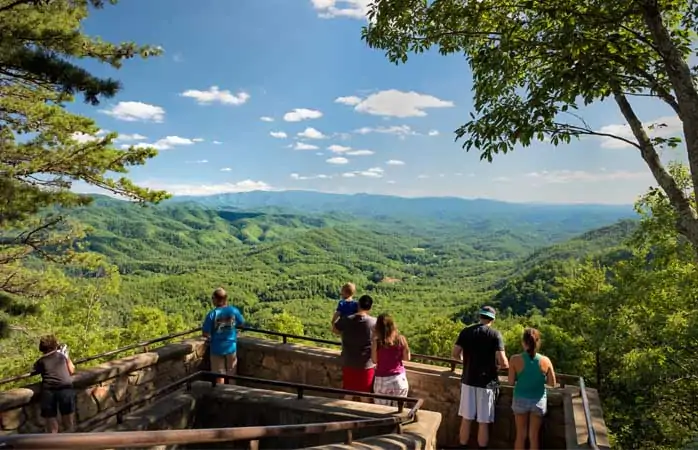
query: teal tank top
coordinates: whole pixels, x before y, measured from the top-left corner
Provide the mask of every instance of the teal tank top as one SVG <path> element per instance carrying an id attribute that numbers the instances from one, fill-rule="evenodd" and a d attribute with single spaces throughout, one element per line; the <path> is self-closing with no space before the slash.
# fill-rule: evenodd
<path id="1" fill-rule="evenodd" d="M 514 389 L 514 397 L 525 398 L 525 399 L 538 400 L 546 396 L 546 386 L 545 388 L 546 377 L 542 372 L 540 367 L 541 355 L 537 354 L 532 359 L 529 354 L 524 352 L 521 356 L 524 363 L 523 368 L 517 375 L 516 383 Z"/>

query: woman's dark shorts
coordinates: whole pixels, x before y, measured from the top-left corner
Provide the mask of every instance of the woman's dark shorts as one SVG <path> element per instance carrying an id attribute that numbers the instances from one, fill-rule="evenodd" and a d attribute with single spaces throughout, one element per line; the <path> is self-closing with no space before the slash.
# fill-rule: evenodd
<path id="1" fill-rule="evenodd" d="M 74 414 L 76 406 L 75 391 L 71 388 L 61 388 L 59 389 L 42 389 L 40 396 L 41 417 L 46 418 L 53 418 L 57 417 L 59 411 L 62 416 Z"/>

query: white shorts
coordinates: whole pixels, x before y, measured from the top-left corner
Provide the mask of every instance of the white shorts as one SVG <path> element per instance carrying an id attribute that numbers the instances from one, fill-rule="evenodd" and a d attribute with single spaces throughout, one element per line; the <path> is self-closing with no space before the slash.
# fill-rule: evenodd
<path id="1" fill-rule="evenodd" d="M 493 389 L 469 386 L 465 384 L 461 384 L 461 393 L 459 409 L 458 415 L 467 420 L 477 420 L 478 423 L 493 423 L 495 414 L 495 393 Z"/>

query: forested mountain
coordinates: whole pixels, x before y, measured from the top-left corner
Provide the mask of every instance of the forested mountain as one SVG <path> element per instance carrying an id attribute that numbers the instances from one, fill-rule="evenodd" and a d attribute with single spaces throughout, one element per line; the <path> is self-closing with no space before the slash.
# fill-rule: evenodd
<path id="1" fill-rule="evenodd" d="M 348 214 L 355 217 L 372 218 L 400 218 L 437 220 L 443 222 L 457 221 L 462 224 L 477 228 L 492 227 L 492 220 L 498 225 L 505 225 L 518 228 L 518 224 L 543 225 L 558 224 L 561 230 L 577 234 L 591 229 L 609 224 L 621 219 L 634 217 L 635 213 L 630 205 L 558 205 L 510 203 L 484 199 L 472 200 L 452 197 L 436 197 L 408 198 L 384 195 L 362 194 L 345 195 L 306 191 L 284 191 L 278 192 L 254 191 L 250 192 L 195 197 L 181 196 L 169 200 L 164 204 L 181 203 L 195 203 L 209 208 L 250 210 L 269 209 L 282 209 L 303 214 L 314 213 Z M 562 240 L 568 236 L 559 236 Z"/>
<path id="2" fill-rule="evenodd" d="M 633 370 L 633 363 L 612 359 L 616 351 L 632 351 L 633 341 L 624 336 L 614 336 L 613 347 L 601 339 L 610 339 L 606 315 L 593 316 L 622 301 L 633 311 L 637 289 L 650 290 L 665 282 L 642 283 L 646 263 L 628 241 L 656 231 L 647 223 L 627 218 L 624 208 L 587 206 L 523 206 L 497 202 L 444 200 L 463 209 L 440 214 L 393 207 L 394 215 L 352 214 L 348 205 L 361 196 L 351 196 L 341 213 L 330 212 L 337 204 L 317 203 L 315 207 L 287 208 L 278 205 L 285 196 L 261 194 L 255 208 L 244 209 L 224 202 L 214 208 L 205 205 L 217 197 L 196 201 L 172 201 L 156 207 L 143 207 L 101 196 L 90 206 L 63 211 L 69 219 L 92 228 L 82 242 L 84 249 L 100 255 L 92 270 L 65 271 L 72 288 L 65 295 L 46 298 L 37 304 L 39 313 L 6 318 L 21 332 L 0 341 L 0 355 L 4 376 L 24 371 L 36 354 L 29 352 L 17 355 L 16 348 L 34 348 L 36 336 L 50 330 L 71 346 L 77 358 L 136 341 L 196 326 L 210 306 L 210 294 L 213 288 L 224 285 L 251 325 L 273 330 L 334 339 L 329 322 L 343 282 L 353 281 L 360 293 L 370 293 L 375 299 L 375 314 L 390 312 L 416 353 L 448 356 L 457 333 L 482 304 L 492 304 L 501 311 L 496 325 L 503 332 L 509 353 L 518 351 L 522 326 L 537 326 L 544 335 L 544 350 L 561 372 L 585 375 L 591 385 L 602 388 L 609 425 L 628 443 L 669 435 L 656 431 L 637 439 L 636 412 L 650 406 L 631 402 L 640 386 L 620 375 Z M 387 204 L 409 202 L 413 200 L 388 198 Z M 585 222 L 602 226 L 584 229 Z M 665 244 L 655 239 L 652 249 Z M 430 201 L 415 199 L 415 205 Z"/>

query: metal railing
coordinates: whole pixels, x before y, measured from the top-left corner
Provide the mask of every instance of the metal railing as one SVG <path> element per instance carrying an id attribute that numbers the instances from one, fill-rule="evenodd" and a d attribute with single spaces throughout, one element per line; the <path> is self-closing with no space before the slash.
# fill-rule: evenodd
<path id="1" fill-rule="evenodd" d="M 275 437 L 287 437 L 303 435 L 311 435 L 342 431 L 347 432 L 343 443 L 350 445 L 353 441 L 353 431 L 361 429 L 394 426 L 396 433 L 401 434 L 404 426 L 417 420 L 417 414 L 423 403 L 422 399 L 410 397 L 401 397 L 353 391 L 335 388 L 235 375 L 229 375 L 210 372 L 197 372 L 106 414 L 96 416 L 92 419 L 81 424 L 78 433 L 57 434 L 19 434 L 0 438 L 0 449 L 79 449 L 141 447 L 160 445 L 204 444 L 218 442 L 249 441 L 249 448 L 258 448 L 260 439 Z M 388 400 L 397 402 L 397 412 L 402 413 L 405 403 L 414 403 L 406 415 L 330 422 L 306 424 L 200 429 L 137 431 L 119 431 L 92 433 L 84 431 L 116 415 L 118 424 L 123 423 L 123 415 L 126 411 L 139 406 L 163 394 L 185 386 L 190 390 L 192 382 L 199 380 L 210 381 L 215 386 L 215 378 L 270 385 L 278 387 L 295 388 L 298 399 L 303 399 L 304 393 L 309 391 Z"/>
<path id="2" fill-rule="evenodd" d="M 84 363 L 117 355 L 135 349 L 141 349 L 146 352 L 152 345 L 161 343 L 185 336 L 201 332 L 201 327 L 176 333 L 137 343 L 99 354 L 75 360 L 74 362 L 76 366 Z M 559 385 L 564 388 L 568 384 L 577 385 L 580 389 L 588 433 L 588 445 L 593 449 L 598 449 L 595 432 L 594 432 L 589 404 L 583 377 L 559 373 L 556 375 Z M 327 345 L 340 346 L 342 342 L 308 336 L 303 336 L 263 329 L 242 326 L 237 328 L 243 332 L 257 333 L 281 338 L 283 343 L 287 344 L 290 339 Z M 413 353 L 412 359 L 448 365 L 452 372 L 463 362 L 454 359 Z M 0 386 L 35 376 L 37 372 L 29 372 L 0 380 Z M 500 375 L 507 376 L 507 371 L 500 371 Z"/>

